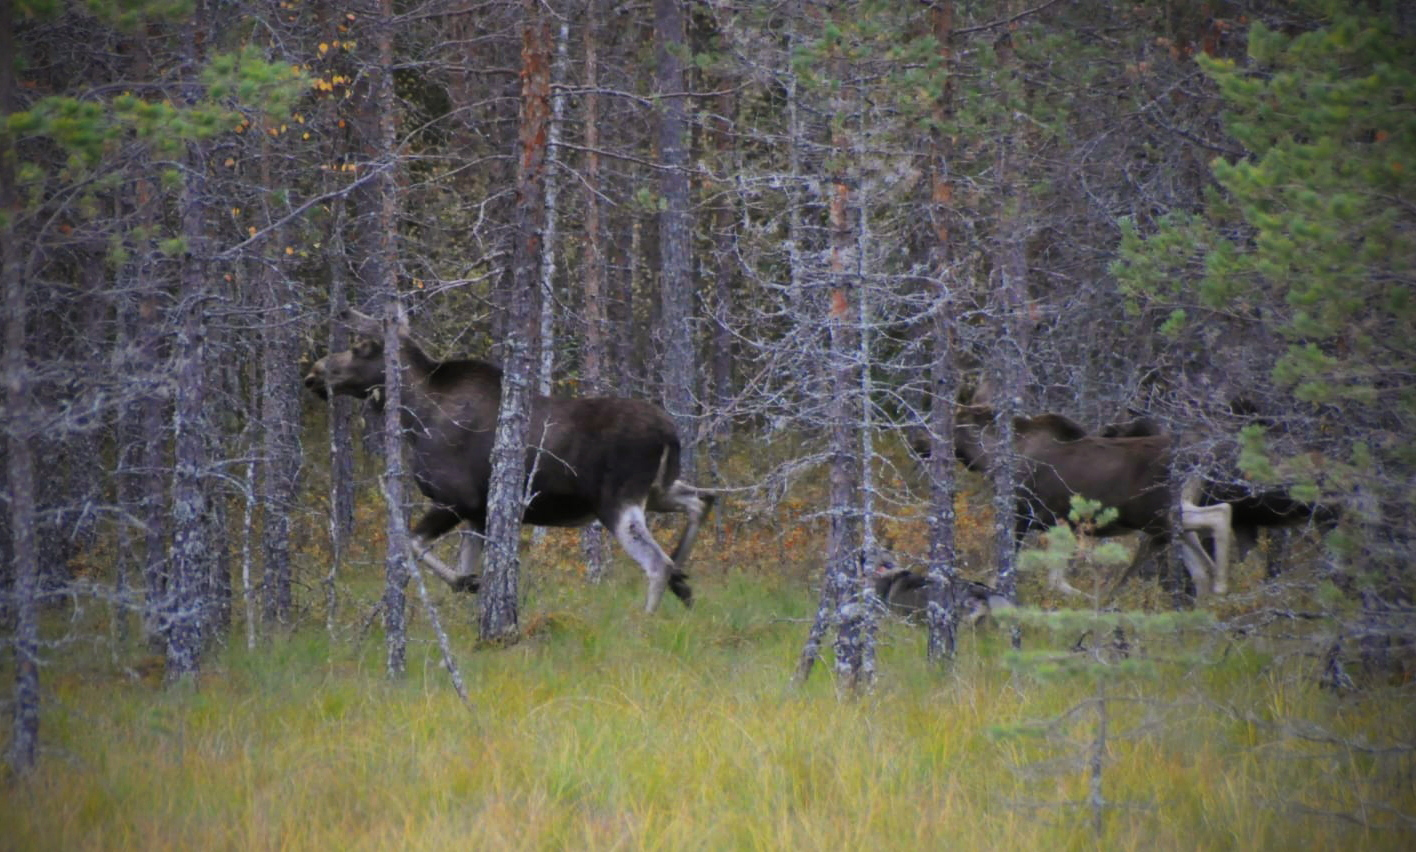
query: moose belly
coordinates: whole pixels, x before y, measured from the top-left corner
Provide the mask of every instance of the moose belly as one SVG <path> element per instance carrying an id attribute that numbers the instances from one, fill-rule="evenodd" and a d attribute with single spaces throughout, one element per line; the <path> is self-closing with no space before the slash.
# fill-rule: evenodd
<path id="1" fill-rule="evenodd" d="M 532 500 L 523 517 L 523 522 L 534 526 L 576 527 L 584 525 L 595 519 L 595 515 L 590 501 L 575 496 L 561 495 L 538 495 Z"/>

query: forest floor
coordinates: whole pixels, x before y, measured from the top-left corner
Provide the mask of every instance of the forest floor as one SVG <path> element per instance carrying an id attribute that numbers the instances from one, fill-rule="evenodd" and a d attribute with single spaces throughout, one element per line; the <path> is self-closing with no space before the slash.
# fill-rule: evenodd
<path id="1" fill-rule="evenodd" d="M 33 777 L 0 785 L 0 849 L 664 849 L 1410 849 L 1416 839 L 1416 706 L 1410 682 L 1379 676 L 1342 695 L 1321 687 L 1321 626 L 1290 620 L 1240 634 L 1230 626 L 1128 636 L 1134 671 L 1106 678 L 1106 746 L 1097 777 L 1088 766 L 1099 733 L 1096 679 L 1043 675 L 1015 663 L 1005 632 L 992 623 L 962 630 L 956 659 L 938 668 L 925 662 L 923 630 L 891 617 L 880 628 L 877 685 L 861 698 L 837 696 L 829 652 L 803 687 L 790 682 L 816 606 L 811 555 L 777 531 L 774 544 L 741 542 L 722 524 L 706 533 L 692 570 L 698 603 L 689 611 L 670 598 L 653 617 L 642 613 L 643 579 L 620 553 L 599 586 L 584 582 L 575 533 L 553 532 L 527 551 L 523 571 L 523 640 L 507 648 L 477 647 L 472 599 L 431 588 L 471 698 L 465 707 L 455 693 L 415 592 L 405 679 L 387 680 L 380 620 L 370 618 L 382 582 L 373 556 L 349 569 L 333 636 L 326 632 L 315 561 L 302 573 L 300 622 L 246 648 L 241 624 L 209 655 L 197 684 L 162 688 L 160 655 L 114 637 L 111 612 L 100 604 L 50 611 L 47 632 L 70 640 L 50 650 L 43 673 L 42 759 Z M 1089 639 L 1065 630 L 1027 632 L 1024 647 L 1065 653 Z"/>

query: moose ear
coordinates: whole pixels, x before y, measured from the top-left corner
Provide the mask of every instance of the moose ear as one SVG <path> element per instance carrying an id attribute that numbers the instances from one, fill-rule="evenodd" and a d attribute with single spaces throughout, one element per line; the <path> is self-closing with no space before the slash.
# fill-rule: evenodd
<path id="1" fill-rule="evenodd" d="M 342 319 L 354 332 L 362 336 L 377 339 L 382 339 L 382 323 L 377 319 L 348 307 L 342 314 Z"/>

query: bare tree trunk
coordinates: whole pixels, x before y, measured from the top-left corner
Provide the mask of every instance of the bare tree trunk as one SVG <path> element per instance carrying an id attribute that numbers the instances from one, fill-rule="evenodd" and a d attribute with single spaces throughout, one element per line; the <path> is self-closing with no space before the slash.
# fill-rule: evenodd
<path id="1" fill-rule="evenodd" d="M 655 82 L 659 122 L 658 135 L 661 165 L 659 190 L 664 208 L 659 217 L 660 280 L 663 344 L 663 387 L 665 408 L 674 420 L 683 446 L 681 464 L 685 479 L 695 479 L 697 431 L 695 412 L 693 301 L 694 287 L 691 253 L 692 238 L 690 212 L 685 81 L 683 58 L 686 49 L 682 0 L 655 0 Z"/>
<path id="2" fill-rule="evenodd" d="M 585 188 L 585 258 L 583 273 L 584 291 L 582 369 L 584 390 L 587 395 L 604 395 L 608 389 L 603 365 L 606 353 L 605 335 L 608 323 L 604 244 L 602 231 L 600 198 L 601 186 L 599 149 L 600 139 L 600 100 L 598 90 L 598 24 L 603 14 L 601 0 L 591 0 L 584 24 L 585 78 L 586 93 L 584 97 L 585 123 L 584 133 L 586 152 L 582 182 Z M 602 526 L 596 521 L 582 529 L 582 547 L 587 563 L 587 579 L 594 584 L 602 581 L 606 563 L 606 535 Z"/>
<path id="3" fill-rule="evenodd" d="M 954 310 L 950 296 L 953 185 L 949 171 L 950 147 L 947 134 L 936 128 L 932 141 L 930 214 L 934 230 L 930 267 L 933 275 L 931 290 L 935 301 L 932 307 L 929 406 L 930 457 L 927 467 L 929 478 L 929 590 L 926 616 L 928 633 L 927 656 L 932 661 L 940 661 L 954 655 L 957 617 L 954 594 L 957 556 L 955 526 L 954 406 L 959 390 L 954 358 Z M 935 112 L 941 129 L 952 110 L 952 77 L 950 45 L 953 26 L 953 6 L 949 1 L 934 4 L 931 23 L 948 75 Z"/>
<path id="4" fill-rule="evenodd" d="M 737 212 L 733 203 L 736 187 L 730 187 L 727 180 L 739 173 L 732 129 L 737 100 L 733 91 L 719 97 L 719 115 L 713 122 L 714 146 L 718 155 L 716 166 L 726 180 L 714 188 L 721 198 L 716 203 L 714 234 L 714 297 L 713 301 L 711 371 L 713 430 L 711 437 L 715 444 L 731 434 L 732 422 L 726 415 L 730 408 L 732 395 L 733 341 L 731 326 L 733 289 L 736 267 L 734 252 L 737 242 Z"/>
<path id="5" fill-rule="evenodd" d="M 837 684 L 840 691 L 851 695 L 869 686 L 871 676 L 865 666 L 866 620 L 863 575 L 865 553 L 860 537 L 861 528 L 856 501 L 861 462 L 857 457 L 857 418 L 855 412 L 857 390 L 850 313 L 844 289 L 833 289 L 830 323 L 831 401 L 829 405 L 828 469 L 830 502 L 826 570 L 837 575 L 835 580 L 837 637 L 835 644 Z"/>
<path id="6" fill-rule="evenodd" d="M 858 275 L 859 245 L 855 244 L 849 218 L 852 210 L 850 185 L 841 180 L 832 187 L 829 214 L 832 237 L 830 269 L 831 288 L 828 318 L 831 401 L 828 406 L 829 433 L 828 448 L 830 518 L 827 547 L 827 570 L 837 572 L 838 635 L 835 644 L 837 687 L 844 694 L 855 694 L 869 687 L 873 676 L 866 665 L 868 617 L 863 574 L 867 557 L 857 502 L 857 485 L 870 461 L 856 456 L 863 445 L 859 430 L 865 414 L 854 409 L 870 402 L 860 398 L 863 364 L 858 364 L 861 329 L 852 327 L 861 315 L 864 286 Z M 833 142 L 838 152 L 846 149 L 842 133 Z M 853 318 L 850 293 L 854 292 L 858 301 Z"/>
<path id="7" fill-rule="evenodd" d="M 788 148 L 789 174 L 793 181 L 793 187 L 789 193 L 787 250 L 789 259 L 790 289 L 789 298 L 794 317 L 801 323 L 806 318 L 803 247 L 804 234 L 801 218 L 802 194 L 797 185 L 801 172 L 801 155 L 797 142 L 802 136 L 797 103 L 797 80 L 793 74 L 787 79 Z M 794 675 L 794 682 L 799 685 L 805 682 L 820 654 L 820 649 L 826 633 L 835 620 L 842 592 L 841 572 L 837 571 L 828 552 L 817 610 Z"/>
<path id="8" fill-rule="evenodd" d="M 519 537 L 526 487 L 526 461 L 534 364 L 529 342 L 535 333 L 536 306 L 545 218 L 546 143 L 550 101 L 550 32 L 537 0 L 526 0 L 522 56 L 522 99 L 519 136 L 519 162 L 509 316 L 500 407 L 492 454 L 488 501 L 486 568 L 479 598 L 479 634 L 483 640 L 502 641 L 514 639 L 518 630 Z"/>
<path id="9" fill-rule="evenodd" d="M 371 181 L 370 199 L 373 216 L 361 216 L 361 227 L 372 229 L 361 235 L 361 243 L 372 249 L 364 260 L 367 280 L 381 304 L 384 321 L 383 349 L 385 361 L 382 488 L 387 506 L 384 598 L 386 669 L 389 678 L 402 678 L 406 668 L 406 588 L 409 577 L 409 544 L 405 509 L 403 457 L 403 382 L 399 330 L 406 322 L 397 293 L 396 270 L 397 186 L 394 174 L 397 163 L 393 82 L 393 0 L 378 0 L 372 7 L 375 66 L 370 70 L 365 117 L 373 133 L 374 163 L 379 175 Z"/>
<path id="10" fill-rule="evenodd" d="M 552 390 L 555 364 L 556 336 L 555 319 L 557 304 L 554 288 L 558 217 L 559 174 L 553 160 L 561 154 L 560 147 L 566 100 L 565 95 L 552 92 L 547 147 L 547 164 L 544 189 L 545 221 L 543 238 L 541 242 L 539 326 L 536 341 L 538 349 L 535 392 L 548 396 Z M 566 80 L 568 59 L 569 19 L 561 16 L 556 38 L 556 56 L 551 82 Z M 532 527 L 532 542 L 538 544 L 544 539 L 546 527 Z"/>
<path id="11" fill-rule="evenodd" d="M 167 532 L 170 520 L 162 471 L 167 467 L 168 442 L 155 436 L 165 436 L 168 404 L 162 398 L 161 365 L 170 353 L 162 338 L 162 330 L 167 318 L 163 288 L 152 258 L 157 253 L 154 241 L 150 236 L 139 245 L 140 258 L 135 265 L 137 307 L 134 327 L 135 367 L 143 387 L 134 404 L 141 439 L 134 453 L 136 470 L 132 489 L 137 499 L 135 510 L 144 525 L 142 548 L 142 572 L 143 600 L 141 619 L 145 639 L 156 649 L 163 643 L 161 620 L 168 584 Z M 135 201 L 138 221 L 145 227 L 155 229 L 157 222 L 157 197 L 152 183 L 145 175 L 135 181 Z"/>
<path id="12" fill-rule="evenodd" d="M 350 423 L 352 411 L 350 398 L 340 394 L 330 394 L 327 414 L 330 449 L 330 516 L 328 522 L 331 545 L 331 563 L 322 583 L 325 599 L 326 630 L 333 636 L 337 611 L 337 582 L 353 530 L 354 498 L 353 444 Z M 348 281 L 343 255 L 343 204 L 337 202 L 326 258 L 330 271 L 330 311 L 329 352 L 347 351 L 349 345 L 349 333 L 341 318 L 348 305 Z"/>
<path id="13" fill-rule="evenodd" d="M 13 595 L 15 679 L 12 719 L 7 761 L 12 772 L 25 775 L 35 768 L 39 743 L 39 633 L 37 603 L 39 564 L 35 541 L 35 477 L 25 357 L 27 312 L 26 288 L 13 216 L 0 234 L 0 285 L 3 289 L 3 349 L 0 353 L 0 379 L 4 383 L 5 412 L 0 422 L 5 430 L 5 462 L 8 505 L 8 554 L 13 564 Z M 0 210 L 16 211 L 15 159 L 11 136 L 0 136 L 5 145 L 0 148 Z M 0 118 L 8 119 L 16 109 L 13 61 L 0 62 Z M 0 1 L 0 56 L 13 57 L 13 5 Z"/>
<path id="14" fill-rule="evenodd" d="M 281 269 L 271 269 L 266 260 L 251 278 L 261 289 L 258 302 L 265 308 L 266 321 L 262 329 L 262 387 L 261 412 L 264 446 L 262 496 L 263 616 L 266 622 L 289 627 L 292 607 L 292 570 L 290 550 L 290 516 L 294 508 L 299 469 L 301 465 L 298 421 L 300 388 L 294 327 L 291 323 L 294 295 Z M 270 156 L 265 156 L 259 167 L 262 186 L 273 186 L 269 166 Z M 269 149 L 268 137 L 262 137 L 262 149 Z"/>
<path id="15" fill-rule="evenodd" d="M 253 460 L 246 464 L 243 490 L 244 498 L 241 544 L 241 586 L 247 650 L 252 650 L 256 647 L 257 627 L 255 596 L 252 575 L 252 541 L 254 537 L 254 522 L 256 502 L 256 464 Z"/>
<path id="16" fill-rule="evenodd" d="M 998 557 L 997 591 L 1010 601 L 1016 601 L 1017 541 L 1017 503 L 1020 462 L 1015 451 L 1013 419 L 1019 415 L 1024 390 L 1028 344 L 1026 308 L 1026 224 L 1023 212 L 1023 197 L 1013 155 L 1021 140 L 1011 133 L 997 140 L 997 168 L 998 194 L 1002 204 L 995 225 L 994 265 L 997 277 L 990 302 L 994 316 L 995 342 L 991 355 L 991 381 L 995 395 L 996 429 L 998 444 L 992 475 L 994 489 L 995 535 Z M 1008 74 L 1012 59 L 1011 40 L 1007 35 L 994 44 L 999 56 L 999 74 Z M 1007 91 L 1001 87 L 1000 100 L 1007 109 Z M 1021 640 L 1016 627 L 1012 633 L 1015 647 Z M 1010 117 L 1006 126 L 1018 130 Z"/>
<path id="17" fill-rule="evenodd" d="M 615 301 L 618 315 L 611 318 L 616 343 L 613 360 L 619 392 L 623 395 L 653 397 L 651 390 L 654 384 L 649 374 L 653 360 L 651 356 L 652 347 L 645 346 L 645 336 L 639 332 L 643 324 L 636 321 L 635 313 L 637 294 L 642 292 L 643 242 L 643 220 L 632 208 L 629 213 L 629 250 L 622 274 L 616 278 L 618 297 Z"/>
<path id="18" fill-rule="evenodd" d="M 209 537 L 207 487 L 209 461 L 206 358 L 207 244 L 206 180 L 207 156 L 204 142 L 188 142 L 186 177 L 181 201 L 181 227 L 187 250 L 180 271 L 174 370 L 172 519 L 173 523 L 171 555 L 165 611 L 166 662 L 164 679 L 169 683 L 193 678 L 198 674 L 208 602 L 205 597 L 212 569 L 214 541 Z M 187 102 L 194 103 L 197 96 L 195 80 L 206 35 L 204 10 L 199 9 L 184 31 L 183 78 L 188 81 Z"/>
<path id="19" fill-rule="evenodd" d="M 1022 225 L 1013 215 L 1006 215 L 999 223 L 999 254 L 995 262 L 998 276 L 993 301 L 997 333 L 992 354 L 991 382 L 995 396 L 997 449 L 992 476 L 994 489 L 995 537 L 998 554 L 997 590 L 1010 601 L 1016 601 L 1017 542 L 1018 511 L 1017 504 L 1020 462 L 1015 449 L 1013 420 L 1020 415 L 1026 365 L 1027 340 L 1024 311 L 1026 290 L 1024 249 L 1017 231 Z M 1000 172 L 1006 175 L 1006 152 L 1000 152 Z"/>
<path id="20" fill-rule="evenodd" d="M 559 149 L 562 132 L 566 98 L 564 94 L 550 95 L 551 111 L 548 130 L 547 153 L 548 160 L 544 181 L 545 217 L 544 234 L 541 244 L 539 329 L 537 339 L 539 349 L 536 382 L 537 393 L 550 395 L 554 373 L 555 349 L 555 314 L 556 302 L 554 290 L 556 241 L 557 237 L 559 182 L 558 169 L 550 162 L 563 153 Z M 566 80 L 568 58 L 569 19 L 561 17 L 556 39 L 556 56 L 552 82 Z"/>
<path id="21" fill-rule="evenodd" d="M 400 678 L 405 674 L 407 634 L 406 609 L 406 588 L 409 577 L 408 553 L 409 546 L 403 482 L 402 421 L 403 377 L 397 330 L 404 319 L 391 276 L 388 280 L 384 307 L 385 403 L 384 415 L 385 461 L 381 484 L 387 507 L 386 526 L 385 582 L 383 600 L 385 628 L 386 672 L 390 678 Z"/>

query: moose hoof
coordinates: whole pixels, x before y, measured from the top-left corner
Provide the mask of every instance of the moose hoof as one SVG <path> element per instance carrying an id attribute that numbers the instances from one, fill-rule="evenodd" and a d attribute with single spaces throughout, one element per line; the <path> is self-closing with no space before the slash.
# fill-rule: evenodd
<path id="1" fill-rule="evenodd" d="M 451 588 L 455 591 L 459 592 L 476 593 L 479 589 L 479 585 L 478 578 L 474 575 L 469 575 L 456 578 L 451 584 Z"/>
<path id="2" fill-rule="evenodd" d="M 693 600 L 693 595 L 686 573 L 679 571 L 675 571 L 670 575 L 669 587 L 673 594 L 680 599 L 685 607 L 691 608 Z"/>

